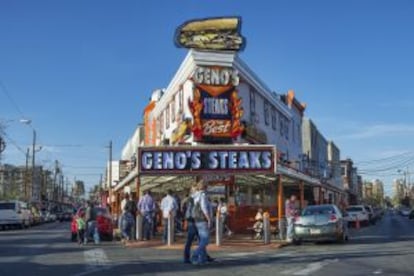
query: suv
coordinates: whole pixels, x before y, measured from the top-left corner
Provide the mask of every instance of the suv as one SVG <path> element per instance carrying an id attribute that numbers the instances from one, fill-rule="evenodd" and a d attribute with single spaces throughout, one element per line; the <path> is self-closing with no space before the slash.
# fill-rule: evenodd
<path id="1" fill-rule="evenodd" d="M 369 214 L 364 205 L 351 205 L 346 208 L 346 213 L 348 214 L 347 219 L 348 222 L 351 223 L 356 223 L 356 221 L 358 221 L 362 224 L 364 224 L 368 225 L 370 221 L 369 220 Z"/>

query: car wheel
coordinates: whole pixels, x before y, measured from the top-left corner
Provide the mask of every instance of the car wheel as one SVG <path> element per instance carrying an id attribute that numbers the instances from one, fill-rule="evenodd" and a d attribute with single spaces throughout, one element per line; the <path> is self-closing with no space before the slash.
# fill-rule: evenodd
<path id="1" fill-rule="evenodd" d="M 293 244 L 297 246 L 301 245 L 303 241 L 300 239 L 293 239 Z"/>

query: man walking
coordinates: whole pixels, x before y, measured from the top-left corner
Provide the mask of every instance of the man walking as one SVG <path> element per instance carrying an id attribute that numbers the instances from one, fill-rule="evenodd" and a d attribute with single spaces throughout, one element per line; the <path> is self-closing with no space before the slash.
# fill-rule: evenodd
<path id="1" fill-rule="evenodd" d="M 143 236 L 144 240 L 149 240 L 150 238 L 153 227 L 153 223 L 155 207 L 155 203 L 151 195 L 151 193 L 149 189 L 144 192 L 144 196 L 140 199 L 138 203 L 137 208 L 143 219 Z"/>
<path id="2" fill-rule="evenodd" d="M 86 234 L 84 238 L 84 244 L 87 244 L 89 238 L 93 238 L 95 242 L 95 243 L 99 243 L 99 234 L 97 235 L 94 233 L 97 232 L 96 225 L 96 215 L 93 202 L 92 201 L 88 201 L 87 203 L 88 205 L 86 209 L 85 215 L 86 229 Z"/>
<path id="3" fill-rule="evenodd" d="M 293 239 L 294 223 L 295 216 L 299 213 L 296 207 L 296 197 L 295 195 L 291 195 L 290 199 L 287 199 L 285 205 L 285 214 L 287 222 L 287 242 L 292 242 Z"/>
<path id="4" fill-rule="evenodd" d="M 163 221 L 164 230 L 163 235 L 163 242 L 166 244 L 168 240 L 168 225 L 169 219 L 170 217 L 174 218 L 177 210 L 178 206 L 173 196 L 172 195 L 172 191 L 168 189 L 166 196 L 162 199 L 160 207 L 161 211 L 162 209 Z M 174 225 L 174 223 L 171 224 Z"/>
<path id="5" fill-rule="evenodd" d="M 208 261 L 207 246 L 209 243 L 209 230 L 212 225 L 212 213 L 211 204 L 208 200 L 206 193 L 206 186 L 202 180 L 197 183 L 197 191 L 193 196 L 194 201 L 193 216 L 199 237 L 199 244 L 197 248 L 194 252 L 192 258 L 192 263 L 198 265 L 204 264 Z"/>

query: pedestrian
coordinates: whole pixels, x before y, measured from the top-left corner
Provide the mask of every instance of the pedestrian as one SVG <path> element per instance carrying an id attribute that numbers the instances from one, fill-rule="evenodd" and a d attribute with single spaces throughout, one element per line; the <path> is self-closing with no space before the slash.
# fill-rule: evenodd
<path id="1" fill-rule="evenodd" d="M 79 245 L 82 245 L 84 241 L 85 230 L 86 228 L 85 217 L 85 213 L 81 212 L 80 212 L 79 216 L 76 219 L 77 231 L 78 241 Z"/>
<path id="2" fill-rule="evenodd" d="M 296 205 L 297 204 L 295 195 L 291 195 L 290 199 L 287 199 L 285 203 L 285 215 L 287 222 L 287 234 L 286 232 L 287 237 L 286 241 L 288 242 L 292 242 L 293 238 L 294 226 L 294 220 L 297 215 L 298 215 L 298 211 Z"/>
<path id="3" fill-rule="evenodd" d="M 175 229 L 177 233 L 180 232 L 184 231 L 183 230 L 182 223 L 183 225 L 183 216 L 181 212 L 181 208 L 177 208 L 175 218 Z M 181 205 L 181 200 L 179 196 L 175 193 L 173 196 L 177 205 L 177 207 L 180 207 Z"/>
<path id="4" fill-rule="evenodd" d="M 131 215 L 126 218 L 128 219 L 130 224 L 129 231 L 129 239 L 132 240 L 135 235 L 135 221 L 137 210 L 137 205 L 133 199 L 131 198 L 133 197 L 128 196 L 128 198 L 124 208 L 126 213 L 127 212 Z"/>
<path id="5" fill-rule="evenodd" d="M 126 210 L 122 213 L 120 226 L 122 239 L 121 241 L 124 242 L 131 240 L 131 229 L 133 225 L 134 221 L 134 220 L 131 213 Z"/>
<path id="6" fill-rule="evenodd" d="M 195 222 L 199 238 L 199 243 L 197 249 L 193 252 L 192 259 L 192 263 L 198 265 L 204 264 L 208 261 L 207 246 L 209 243 L 209 237 L 210 235 L 209 230 L 212 225 L 212 211 L 211 204 L 208 200 L 206 193 L 206 186 L 201 179 L 197 184 L 197 191 L 194 195 L 194 206 L 192 214 Z"/>
<path id="7" fill-rule="evenodd" d="M 85 213 L 86 230 L 85 231 L 84 244 L 87 244 L 89 239 L 94 239 L 95 243 L 99 243 L 99 234 L 97 238 L 95 233 L 97 232 L 96 225 L 96 214 L 93 202 L 92 201 L 88 201 L 87 203 L 87 207 Z"/>
<path id="8" fill-rule="evenodd" d="M 183 202 L 183 205 L 185 210 L 184 215 L 185 213 L 185 218 L 187 226 L 187 234 L 186 241 L 184 249 L 184 263 L 191 263 L 191 247 L 193 242 L 198 235 L 197 229 L 195 223 L 192 212 L 193 212 L 194 205 L 194 201 L 193 197 L 195 194 L 197 190 L 197 186 L 195 183 L 191 188 L 191 192 L 188 197 L 187 196 Z"/>
<path id="9" fill-rule="evenodd" d="M 264 226 L 263 221 L 263 209 L 261 208 L 259 208 L 257 213 L 256 214 L 255 218 L 255 222 L 253 226 L 253 229 L 256 234 L 254 238 L 257 239 L 261 239 L 263 235 L 263 230 Z"/>
<path id="10" fill-rule="evenodd" d="M 223 233 L 226 233 L 227 231 L 227 235 L 230 236 L 232 235 L 232 232 L 229 226 L 228 225 L 228 220 L 229 214 L 227 204 L 224 198 L 221 198 L 218 206 L 218 210 L 220 214 L 220 219 L 223 226 Z"/>
<path id="11" fill-rule="evenodd" d="M 160 208 L 161 208 L 162 213 L 164 230 L 163 233 L 163 242 L 167 244 L 168 238 L 168 226 L 169 218 L 170 218 L 174 219 L 176 212 L 178 208 L 176 201 L 172 195 L 172 191 L 168 189 L 166 196 L 162 199 Z M 173 233 L 174 236 L 174 229 L 172 229 Z"/>
<path id="12" fill-rule="evenodd" d="M 197 228 L 193 217 L 194 205 L 194 200 L 193 196 L 197 193 L 197 184 L 194 184 L 191 188 L 190 194 L 186 196 L 186 197 L 183 201 L 183 210 L 185 210 L 184 215 L 186 221 L 187 229 L 187 235 L 184 250 L 184 263 L 191 264 L 191 247 L 193 243 L 196 239 L 200 240 L 198 234 Z M 216 259 L 211 257 L 207 254 L 207 262 L 212 262 Z"/>
<path id="13" fill-rule="evenodd" d="M 155 203 L 152 197 L 151 192 L 150 190 L 145 190 L 144 195 L 139 201 L 137 205 L 138 212 L 141 214 L 143 221 L 142 220 L 143 234 L 143 239 L 146 240 L 150 240 L 151 234 L 153 229 L 153 225 L 155 213 Z"/>

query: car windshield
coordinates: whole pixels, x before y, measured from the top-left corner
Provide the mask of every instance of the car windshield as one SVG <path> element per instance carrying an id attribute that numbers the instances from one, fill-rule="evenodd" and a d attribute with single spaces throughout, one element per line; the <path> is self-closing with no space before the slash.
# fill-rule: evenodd
<path id="1" fill-rule="evenodd" d="M 350 207 L 345 210 L 348 212 L 361 212 L 363 211 L 362 207 Z"/>
<path id="2" fill-rule="evenodd" d="M 334 208 L 329 206 L 313 206 L 311 207 L 307 207 L 302 213 L 303 216 L 318 215 L 334 214 L 335 212 Z"/>
<path id="3" fill-rule="evenodd" d="M 15 208 L 15 203 L 0 203 L 0 210 L 14 210 Z"/>

